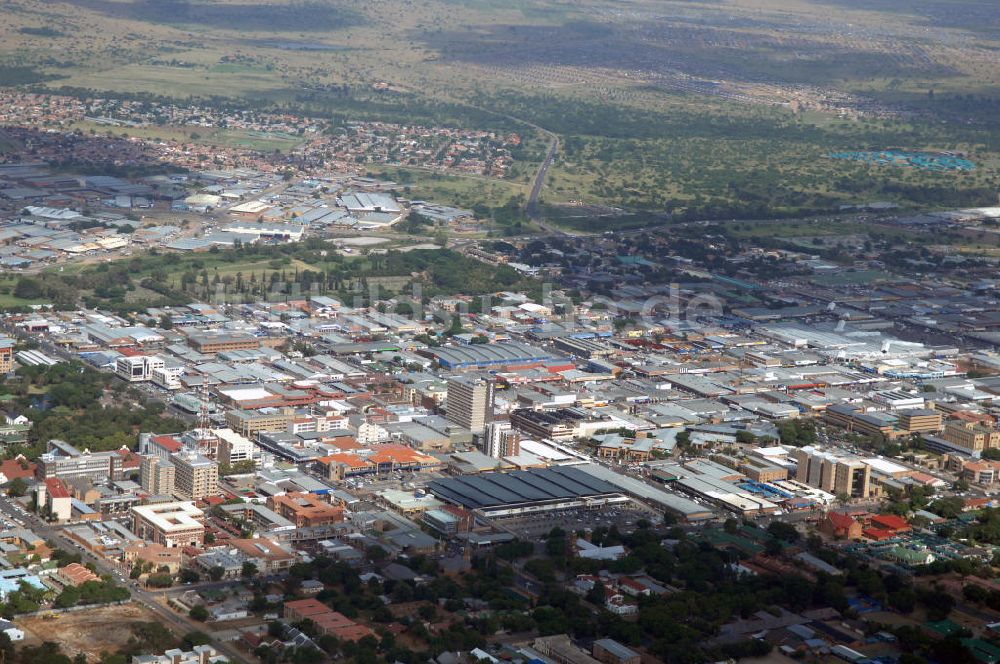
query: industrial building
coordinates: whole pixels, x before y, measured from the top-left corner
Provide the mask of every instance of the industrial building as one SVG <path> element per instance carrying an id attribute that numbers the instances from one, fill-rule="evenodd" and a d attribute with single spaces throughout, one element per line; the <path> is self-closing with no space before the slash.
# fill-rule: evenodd
<path id="1" fill-rule="evenodd" d="M 491 473 L 434 480 L 428 484 L 429 490 L 440 499 L 467 509 L 477 510 L 486 517 L 509 517 L 536 513 L 583 508 L 596 508 L 627 503 L 628 499 L 617 487 L 571 466 L 505 473 Z"/>

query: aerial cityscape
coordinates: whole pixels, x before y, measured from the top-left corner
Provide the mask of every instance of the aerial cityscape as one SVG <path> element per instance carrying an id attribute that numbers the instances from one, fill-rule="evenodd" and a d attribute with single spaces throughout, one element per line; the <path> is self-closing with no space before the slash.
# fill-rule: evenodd
<path id="1" fill-rule="evenodd" d="M 7 0 L 0 9 L 0 664 L 692 664 L 701 663 L 1000 664 L 1000 9 L 995 0 L 159 0 Z"/>

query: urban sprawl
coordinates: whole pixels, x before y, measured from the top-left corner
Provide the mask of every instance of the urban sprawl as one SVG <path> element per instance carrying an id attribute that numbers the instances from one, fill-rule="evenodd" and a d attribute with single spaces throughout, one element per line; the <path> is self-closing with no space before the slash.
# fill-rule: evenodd
<path id="1" fill-rule="evenodd" d="M 367 163 L 404 164 L 502 178 L 517 136 L 360 123 L 341 133 L 292 117 L 8 92 L 0 103 L 1 137 L 18 146 L 17 158 L 0 165 L 0 265 L 20 281 L 12 293 L 35 302 L 3 314 L 0 371 L 4 376 L 0 517 L 0 630 L 13 641 L 44 641 L 86 605 L 138 604 L 172 630 L 204 634 L 186 649 L 134 654 L 135 664 L 252 661 L 604 662 L 610 664 L 777 656 L 817 662 L 1000 661 L 1000 592 L 993 579 L 1000 541 L 995 494 L 1000 475 L 1000 311 L 994 260 L 958 256 L 932 244 L 908 253 L 896 239 L 951 233 L 994 234 L 1000 208 L 917 215 L 883 211 L 872 232 L 772 242 L 766 236 L 737 237 L 708 222 L 601 235 L 486 238 L 474 212 L 409 197 L 398 186 L 356 170 Z M 349 261 L 436 250 L 514 275 L 519 287 L 482 293 L 426 291 L 426 274 L 376 275 L 333 289 L 326 274 L 300 285 L 283 263 L 271 268 L 267 293 L 239 290 L 251 274 L 213 282 L 195 270 L 188 303 L 126 311 L 99 303 L 58 307 L 24 285 L 47 272 L 100 267 L 113 257 L 286 248 L 312 241 Z M 214 127 L 301 136 L 295 151 L 270 153 L 89 133 L 77 125 Z M 440 243 L 401 245 L 387 233 L 415 217 L 448 236 Z M 175 172 L 81 174 L 73 166 L 136 167 L 169 164 Z M 104 417 L 122 422 L 119 432 L 100 429 Z"/>

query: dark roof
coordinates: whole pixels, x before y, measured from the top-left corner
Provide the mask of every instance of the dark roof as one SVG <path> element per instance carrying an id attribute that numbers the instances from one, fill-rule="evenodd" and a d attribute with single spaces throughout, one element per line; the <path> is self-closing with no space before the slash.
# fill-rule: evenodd
<path id="1" fill-rule="evenodd" d="M 428 487 L 435 495 L 468 508 L 488 507 L 619 493 L 619 489 L 611 484 L 573 467 L 555 467 L 546 469 L 519 471 L 506 473 L 499 472 L 435 480 L 429 483 Z"/>

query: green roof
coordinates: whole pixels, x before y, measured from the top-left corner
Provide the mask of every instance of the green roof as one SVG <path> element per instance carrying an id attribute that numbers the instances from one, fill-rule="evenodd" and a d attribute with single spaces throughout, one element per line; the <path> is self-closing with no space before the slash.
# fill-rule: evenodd
<path id="1" fill-rule="evenodd" d="M 1000 661 L 1000 649 L 992 644 L 983 640 L 974 638 L 968 638 L 961 641 L 972 653 L 976 660 L 988 664 L 993 664 Z"/>
<path id="2" fill-rule="evenodd" d="M 940 621 L 928 622 L 924 624 L 924 627 L 939 634 L 946 637 L 957 632 L 962 629 L 958 624 L 950 620 L 946 619 Z"/>

